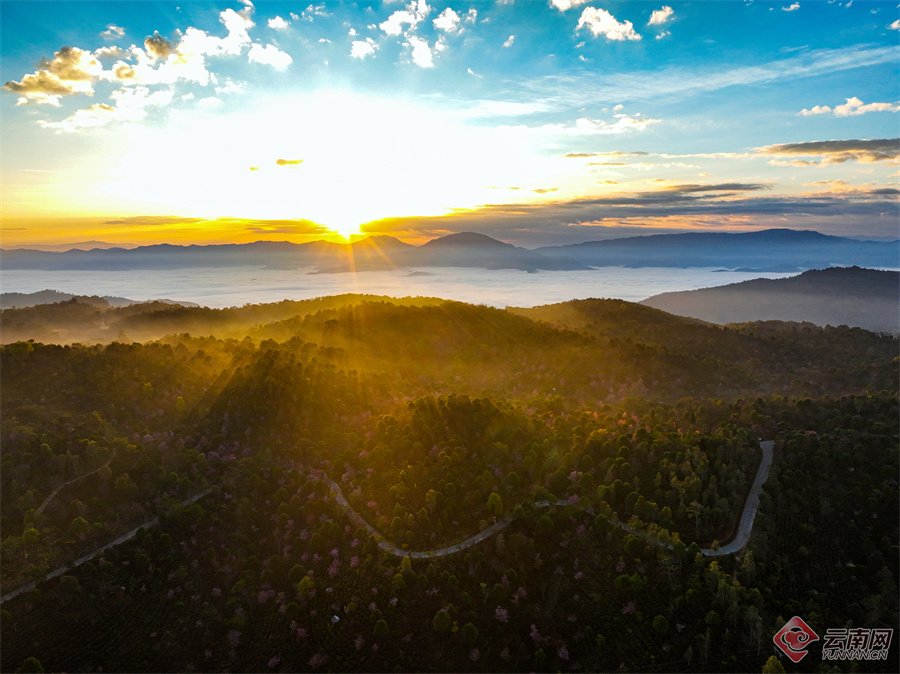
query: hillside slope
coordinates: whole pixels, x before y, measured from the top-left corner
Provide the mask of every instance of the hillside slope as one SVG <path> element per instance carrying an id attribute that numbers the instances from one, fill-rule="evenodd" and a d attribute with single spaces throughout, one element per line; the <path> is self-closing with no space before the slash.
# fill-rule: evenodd
<path id="1" fill-rule="evenodd" d="M 692 317 L 720 324 L 764 320 L 808 321 L 820 325 L 846 325 L 881 332 L 900 333 L 900 273 L 853 267 L 807 271 L 795 277 L 780 279 L 759 279 L 718 287 L 689 291 L 665 293 L 648 298 L 642 304 L 675 314 Z"/>

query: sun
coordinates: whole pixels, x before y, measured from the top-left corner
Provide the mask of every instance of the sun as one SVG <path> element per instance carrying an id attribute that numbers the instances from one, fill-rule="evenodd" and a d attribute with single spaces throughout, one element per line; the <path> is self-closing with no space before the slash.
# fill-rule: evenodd
<path id="1" fill-rule="evenodd" d="M 338 225 L 330 227 L 335 233 L 342 237 L 348 242 L 357 237 L 362 236 L 362 233 L 358 225 L 346 224 L 348 225 Z"/>
<path id="2" fill-rule="evenodd" d="M 237 110 L 173 111 L 164 126 L 136 128 L 120 139 L 121 154 L 107 167 L 111 178 L 104 183 L 105 202 L 120 211 L 198 217 L 207 220 L 247 220 L 245 233 L 231 232 L 233 236 L 280 235 L 289 238 L 309 238 L 330 231 L 347 241 L 360 234 L 363 224 L 393 218 L 438 216 L 495 202 L 499 196 L 497 185 L 544 185 L 550 182 L 543 158 L 535 165 L 533 152 L 514 130 L 501 133 L 473 122 L 464 110 L 442 109 L 429 102 L 329 90 L 299 96 L 273 95 Z M 159 147 L 179 147 L 177 159 L 158 151 Z M 518 191 L 525 199 L 536 195 Z"/>

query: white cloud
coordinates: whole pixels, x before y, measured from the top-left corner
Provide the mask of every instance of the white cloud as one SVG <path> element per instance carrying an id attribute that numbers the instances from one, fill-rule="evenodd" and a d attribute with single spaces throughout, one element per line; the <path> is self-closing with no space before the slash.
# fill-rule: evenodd
<path id="1" fill-rule="evenodd" d="M 658 119 L 645 118 L 637 114 L 631 116 L 624 114 L 616 114 L 614 123 L 598 119 L 581 118 L 577 119 L 574 124 L 548 124 L 536 127 L 524 126 L 501 126 L 496 128 L 508 131 L 514 131 L 545 136 L 579 136 L 602 135 L 615 135 L 643 130 L 662 121 Z"/>
<path id="2" fill-rule="evenodd" d="M 130 50 L 127 60 L 121 60 L 115 63 L 110 73 L 103 77 L 126 84 L 172 84 L 178 81 L 193 82 L 205 86 L 211 81 L 212 76 L 207 69 L 205 57 L 207 53 L 218 54 L 221 47 L 220 38 L 211 37 L 204 32 L 193 28 L 188 28 L 174 51 L 164 58 L 159 58 L 153 53 L 134 46 Z"/>
<path id="3" fill-rule="evenodd" d="M 128 53 L 118 46 L 111 46 L 109 47 L 102 47 L 94 51 L 94 55 L 98 58 L 120 58 L 127 57 Z"/>
<path id="4" fill-rule="evenodd" d="M 271 44 L 264 46 L 254 42 L 249 51 L 248 56 L 249 62 L 253 62 L 270 65 L 279 70 L 285 70 L 292 62 L 292 57 Z"/>
<path id="5" fill-rule="evenodd" d="M 160 90 L 151 93 L 147 87 L 134 87 L 136 88 L 121 89 L 112 93 L 111 98 L 116 102 L 115 106 L 102 103 L 96 103 L 87 108 L 78 110 L 67 118 L 59 122 L 38 121 L 40 126 L 62 132 L 70 133 L 89 128 L 101 127 L 113 123 L 140 122 L 147 116 L 146 108 L 150 106 L 166 106 L 172 102 L 174 96 L 172 89 Z"/>
<path id="6" fill-rule="evenodd" d="M 71 133 L 86 128 L 102 126 L 113 120 L 115 113 L 115 108 L 107 104 L 99 103 L 92 105 L 88 108 L 78 110 L 67 118 L 59 122 L 50 122 L 40 119 L 38 123 L 42 128 L 54 129 L 59 133 L 66 132 Z"/>
<path id="7" fill-rule="evenodd" d="M 590 0 L 550 0 L 550 4 L 561 12 L 565 12 L 569 9 L 582 5 Z"/>
<path id="8" fill-rule="evenodd" d="M 674 14 L 674 10 L 669 6 L 664 6 L 660 9 L 652 12 L 648 25 L 661 25 L 667 22 Z"/>
<path id="9" fill-rule="evenodd" d="M 809 116 L 829 113 L 833 110 L 828 106 L 821 106 L 817 105 L 810 109 L 805 109 L 801 110 L 798 114 L 802 116 Z"/>
<path id="10" fill-rule="evenodd" d="M 427 41 L 421 39 L 415 36 L 409 36 L 408 43 L 411 49 L 411 56 L 414 63 L 418 66 L 424 68 L 430 68 L 434 66 L 432 53 Z"/>
<path id="11" fill-rule="evenodd" d="M 457 30 L 460 22 L 460 16 L 452 9 L 448 7 L 433 21 L 433 24 L 436 29 L 448 32 L 452 32 Z"/>
<path id="12" fill-rule="evenodd" d="M 399 10 L 394 12 L 386 21 L 382 22 L 379 26 L 386 34 L 394 36 L 400 35 L 403 31 L 403 26 L 408 25 L 410 30 L 414 30 L 419 23 L 430 13 L 431 9 L 425 0 L 415 0 L 408 5 L 406 10 Z"/>
<path id="13" fill-rule="evenodd" d="M 515 39 L 515 35 L 510 35 L 508 38 L 502 45 L 504 48 L 508 48 L 512 46 L 513 46 Z"/>
<path id="14" fill-rule="evenodd" d="M 654 37 L 656 40 L 660 40 L 671 35 L 671 32 L 667 30 L 664 30 Z"/>
<path id="15" fill-rule="evenodd" d="M 141 119 L 145 116 L 144 109 L 150 106 L 165 106 L 170 104 L 174 97 L 173 89 L 164 89 L 151 92 L 146 86 L 126 89 L 121 89 L 112 93 L 111 98 L 116 101 L 116 108 L 123 115 L 135 119 Z"/>
<path id="16" fill-rule="evenodd" d="M 798 2 L 794 2 L 794 3 L 787 7 L 781 7 L 782 11 L 787 12 L 792 12 L 797 10 L 801 7 L 800 6 Z"/>
<path id="17" fill-rule="evenodd" d="M 625 107 L 621 104 L 618 104 L 613 108 L 614 112 L 617 112 L 623 109 Z"/>
<path id="18" fill-rule="evenodd" d="M 893 22 L 887 26 L 888 29 L 900 31 L 900 19 L 898 19 Z"/>
<path id="19" fill-rule="evenodd" d="M 276 16 L 268 21 L 267 24 L 269 28 L 280 31 L 288 28 L 290 24 L 280 16 Z"/>
<path id="20" fill-rule="evenodd" d="M 363 59 L 374 54 L 378 46 L 372 38 L 368 38 L 364 41 L 353 41 L 351 47 L 351 57 L 361 59 Z"/>
<path id="21" fill-rule="evenodd" d="M 160 35 L 158 31 L 153 36 L 149 36 L 144 41 L 145 48 L 152 58 L 165 59 L 176 50 L 171 42 Z"/>
<path id="22" fill-rule="evenodd" d="M 114 39 L 123 37 L 125 33 L 125 29 L 121 27 L 117 26 L 113 24 L 108 24 L 106 30 L 100 32 L 100 36 L 106 39 Z"/>
<path id="23" fill-rule="evenodd" d="M 838 117 L 858 116 L 871 112 L 880 112 L 884 111 L 895 112 L 900 111 L 900 106 L 896 103 L 874 103 L 866 104 L 860 99 L 856 97 L 846 98 L 846 103 L 834 107 L 833 109 L 828 106 L 815 106 L 810 109 L 804 109 L 798 114 L 802 116 L 807 116 L 831 113 Z"/>
<path id="24" fill-rule="evenodd" d="M 221 99 L 214 97 L 207 97 L 197 100 L 197 107 L 202 110 L 209 111 L 216 110 L 224 107 L 224 103 Z"/>
<path id="25" fill-rule="evenodd" d="M 619 22 L 606 10 L 588 7 L 584 9 L 577 25 L 577 30 L 587 27 L 594 36 L 604 35 L 608 39 L 612 41 L 640 40 L 641 36 L 634 31 L 633 24 L 629 21 Z"/>
<path id="26" fill-rule="evenodd" d="M 254 25 L 253 21 L 249 19 L 248 9 L 252 8 L 252 4 L 250 7 L 237 13 L 230 9 L 224 10 L 220 15 L 220 22 L 225 26 L 228 31 L 228 37 L 220 39 L 219 48 L 222 54 L 233 55 L 240 54 L 243 49 L 251 42 L 248 32 Z"/>
<path id="27" fill-rule="evenodd" d="M 93 95 L 93 83 L 103 75 L 103 68 L 98 59 L 90 52 L 74 47 L 64 47 L 56 52 L 52 60 L 42 62 L 40 69 L 33 73 L 25 75 L 20 82 L 13 81 L 7 82 L 3 88 L 20 95 L 17 105 L 36 104 L 47 104 L 57 107 L 61 97 L 74 94 Z"/>
<path id="28" fill-rule="evenodd" d="M 576 128 L 592 133 L 607 134 L 619 134 L 631 131 L 642 131 L 653 124 L 659 123 L 661 120 L 641 117 L 638 113 L 633 116 L 624 114 L 613 115 L 617 120 L 613 123 L 609 123 L 602 120 L 591 120 L 586 118 L 582 118 L 576 121 Z"/>
<path id="29" fill-rule="evenodd" d="M 221 38 L 209 35 L 206 31 L 190 27 L 185 32 L 176 48 L 177 55 L 183 59 L 206 56 L 237 55 L 252 44 L 248 31 L 255 25 L 249 16 L 253 5 L 249 5 L 239 12 L 227 9 L 220 13 L 219 20 L 227 29 L 227 37 Z"/>
<path id="30" fill-rule="evenodd" d="M 618 73 L 575 73 L 534 78 L 529 84 L 530 94 L 557 104 L 580 108 L 587 104 L 602 105 L 612 99 L 621 98 L 622 91 L 628 91 L 630 100 L 656 102 L 662 97 L 670 96 L 681 101 L 704 92 L 718 91 L 731 86 L 746 87 L 771 82 L 794 81 L 800 78 L 846 71 L 885 63 L 894 64 L 897 59 L 897 47 L 892 45 L 869 47 L 849 47 L 803 51 L 790 58 L 780 58 L 755 65 L 716 69 L 708 64 L 702 65 L 669 67 L 651 72 L 638 70 Z"/>
<path id="31" fill-rule="evenodd" d="M 242 93 L 244 90 L 244 83 L 235 81 L 229 78 L 227 78 L 224 85 L 215 87 L 215 93 L 221 95 L 221 94 Z"/>
<path id="32" fill-rule="evenodd" d="M 473 118 L 506 117 L 528 115 L 546 111 L 548 107 L 544 104 L 539 102 L 522 102 L 498 100 L 483 100 L 465 110 L 465 116 Z M 469 71 L 473 75 L 476 73 Z"/>
<path id="33" fill-rule="evenodd" d="M 300 18 L 306 21 L 312 22 L 315 16 L 324 17 L 332 16 L 325 11 L 325 4 L 315 5 L 311 4 L 302 12 L 302 16 L 298 17 L 292 13 L 291 16 L 296 20 Z"/>

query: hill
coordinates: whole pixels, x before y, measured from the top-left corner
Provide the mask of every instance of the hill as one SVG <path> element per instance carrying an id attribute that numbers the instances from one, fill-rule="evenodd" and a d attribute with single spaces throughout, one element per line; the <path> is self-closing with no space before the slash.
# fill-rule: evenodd
<path id="1" fill-rule="evenodd" d="M 203 267 L 254 266 L 283 269 L 308 268 L 333 273 L 361 270 L 379 270 L 410 267 L 452 266 L 521 269 L 527 271 L 585 268 L 576 262 L 515 247 L 479 234 L 463 233 L 432 240 L 421 246 L 412 246 L 389 236 L 374 236 L 347 244 L 319 241 L 301 244 L 265 241 L 246 244 L 199 245 L 183 245 L 160 244 L 129 249 L 115 248 L 58 252 L 21 249 L 2 251 L 3 265 L 6 269 L 67 270 L 104 270 L 108 271 L 141 269 L 156 270 Z"/>
<path id="2" fill-rule="evenodd" d="M 243 244 L 201 245 L 177 245 L 163 244 L 130 248 L 55 251 L 19 249 L 2 251 L 3 267 L 9 269 L 64 270 L 155 270 L 208 267 L 253 266 L 283 269 L 306 269 L 316 273 L 334 273 L 434 267 L 467 267 L 535 271 L 576 270 L 605 266 L 652 267 L 715 267 L 755 271 L 797 271 L 841 265 L 894 268 L 900 266 L 900 249 L 897 241 L 863 241 L 786 228 L 744 233 L 710 232 L 654 235 L 605 240 L 530 250 L 508 244 L 478 233 L 466 232 L 439 237 L 416 247 L 389 236 L 374 236 L 347 244 L 319 241 L 300 244 L 266 241 Z"/>
<path id="3" fill-rule="evenodd" d="M 461 267 L 473 267 L 491 269 L 515 269 L 531 272 L 542 270 L 579 270 L 587 268 L 573 260 L 563 256 L 532 251 L 505 243 L 479 233 L 463 232 L 431 240 L 420 246 L 407 249 L 392 257 L 370 258 L 355 264 L 356 271 L 377 271 L 398 268 Z M 321 273 L 336 273 L 352 271 L 351 265 L 345 263 L 339 266 L 321 269 Z"/>
<path id="4" fill-rule="evenodd" d="M 709 232 L 655 235 L 598 241 L 562 246 L 539 248 L 536 252 L 565 256 L 588 266 L 665 267 L 715 267 L 756 271 L 796 271 L 840 265 L 895 268 L 900 266 L 900 248 L 897 241 L 863 241 L 821 234 L 816 232 L 785 229 L 770 229 L 762 231 L 743 233 Z"/>
<path id="5" fill-rule="evenodd" d="M 171 269 L 201 267 L 253 266 L 289 269 L 346 263 L 349 258 L 359 260 L 391 254 L 412 247 L 390 236 L 377 236 L 346 244 L 318 241 L 302 244 L 284 242 L 262 241 L 245 244 L 197 245 L 181 245 L 163 244 L 143 246 L 129 249 L 117 248 L 82 250 L 59 252 L 22 249 L 2 251 L 3 266 L 7 269 L 70 270 L 99 270 L 110 271 L 136 269 Z"/>
<path id="6" fill-rule="evenodd" d="M 900 327 L 900 273 L 852 267 L 807 271 L 797 276 L 783 279 L 759 279 L 723 286 L 690 291 L 665 293 L 643 300 L 642 304 L 675 314 L 697 318 L 719 324 L 766 320 L 806 321 L 819 325 L 846 325 L 880 332 L 899 333 Z"/>
<path id="7" fill-rule="evenodd" d="M 826 625 L 894 625 L 898 619 L 898 339 L 854 328 L 766 322 L 724 327 L 617 300 L 586 300 L 526 309 L 503 310 L 426 298 L 389 298 L 348 295 L 219 310 L 152 305 L 102 309 L 76 300 L 1 313 L 61 334 L 102 317 L 131 334 L 158 337 L 66 345 L 23 340 L 0 346 L 0 442 L 3 448 L 0 487 L 3 669 L 73 671 L 760 671 L 785 615 L 805 614 L 819 631 Z M 747 546 L 727 553 L 731 541 L 751 490 L 760 505 Z M 897 671 L 897 650 L 867 670 Z M 751 487 L 764 464 L 769 472 L 761 492 Z"/>
<path id="8" fill-rule="evenodd" d="M 14 292 L 0 293 L 0 309 L 33 307 L 38 305 L 62 302 L 74 299 L 83 303 L 94 304 L 101 307 L 116 306 L 127 306 L 141 303 L 141 301 L 114 296 L 82 296 L 48 289 L 30 293 L 22 293 Z M 155 301 L 167 304 L 177 304 L 183 306 L 198 306 L 193 302 L 178 302 L 166 299 L 160 299 Z"/>

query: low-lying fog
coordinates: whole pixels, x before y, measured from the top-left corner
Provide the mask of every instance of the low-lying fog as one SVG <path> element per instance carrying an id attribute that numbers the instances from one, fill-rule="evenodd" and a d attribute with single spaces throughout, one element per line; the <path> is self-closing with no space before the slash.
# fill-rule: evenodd
<path id="1" fill-rule="evenodd" d="M 721 271 L 709 268 L 636 268 L 606 267 L 588 271 L 561 271 L 530 273 L 514 270 L 489 270 L 465 268 L 432 268 L 426 271 L 391 271 L 309 275 L 305 270 L 282 270 L 253 267 L 196 268 L 151 272 L 145 270 L 120 272 L 7 270 L 0 275 L 1 291 L 27 293 L 45 289 L 52 289 L 75 294 L 120 296 L 135 300 L 166 299 L 191 302 L 215 308 L 290 299 L 295 300 L 346 293 L 365 293 L 398 296 L 429 296 L 495 306 L 531 306 L 591 297 L 610 298 L 639 301 L 660 293 L 723 285 L 758 278 L 782 278 L 795 274 Z"/>

